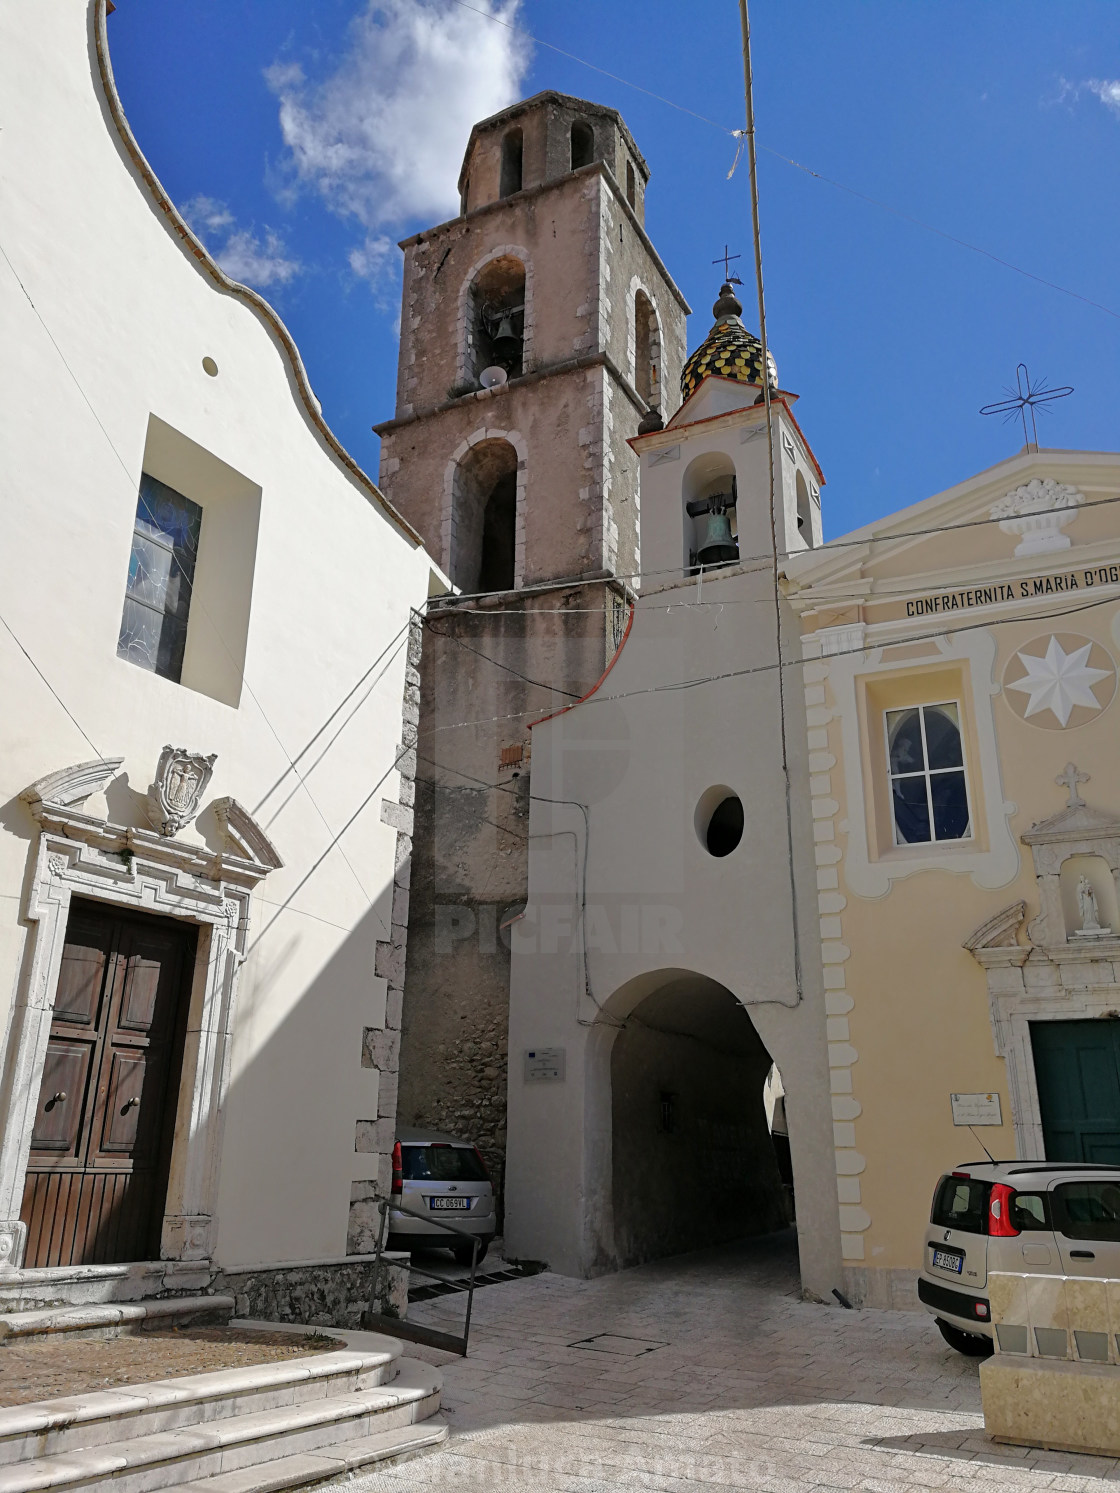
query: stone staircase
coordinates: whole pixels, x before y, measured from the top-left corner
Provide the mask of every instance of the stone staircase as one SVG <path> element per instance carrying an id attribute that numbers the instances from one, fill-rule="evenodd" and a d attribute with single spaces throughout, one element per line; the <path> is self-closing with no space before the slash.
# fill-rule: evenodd
<path id="1" fill-rule="evenodd" d="M 147 1493 L 150 1489 L 189 1488 L 194 1493 L 267 1493 L 330 1479 L 375 1462 L 402 1460 L 442 1441 L 449 1431 L 439 1416 L 441 1377 L 433 1367 L 403 1358 L 399 1341 L 372 1333 L 331 1331 L 340 1348 L 303 1357 L 0 1409 L 0 1493 L 31 1493 L 31 1489 L 82 1490 L 109 1485 L 118 1493 Z M 238 1327 L 292 1331 L 290 1324 L 238 1323 Z M 168 1306 L 162 1301 L 133 1304 L 133 1310 Z"/>
<path id="2" fill-rule="evenodd" d="M 156 1299 L 137 1302 L 89 1303 L 77 1306 L 58 1306 L 20 1311 L 0 1311 L 0 1342 L 12 1342 L 60 1336 L 79 1338 L 108 1338 L 136 1332 L 202 1325 L 225 1325 L 234 1310 L 234 1298 L 224 1295 Z"/>

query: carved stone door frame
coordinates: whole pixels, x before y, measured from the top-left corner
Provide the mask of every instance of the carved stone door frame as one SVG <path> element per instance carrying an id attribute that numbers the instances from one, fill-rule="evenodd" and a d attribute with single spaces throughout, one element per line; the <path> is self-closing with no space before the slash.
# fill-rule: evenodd
<path id="1" fill-rule="evenodd" d="M 21 795 L 41 827 L 29 881 L 25 918 L 31 926 L 8 1030 L 0 1079 L 0 1274 L 21 1266 L 26 1232 L 19 1213 L 71 899 L 75 894 L 120 908 L 185 919 L 199 927 L 161 1246 L 163 1260 L 206 1263 L 212 1255 L 219 1160 L 239 967 L 246 954 L 252 887 L 282 862 L 261 827 L 233 798 L 212 803 L 225 842 L 218 853 L 147 830 L 124 827 L 82 811 L 87 799 L 102 792 L 121 769 L 123 758 L 76 765 L 37 781 Z"/>
<path id="2" fill-rule="evenodd" d="M 1023 900 L 1010 905 L 976 929 L 964 945 L 986 972 L 995 1050 L 1005 1061 L 1018 1158 L 1028 1160 L 1045 1160 L 1042 1118 L 1030 1033 L 1031 1022 L 1103 1019 L 1120 1015 L 1120 936 L 1071 937 L 1062 914 L 1060 883 L 1061 866 L 1072 856 L 1094 856 L 1103 860 L 1120 892 L 1120 822 L 1079 800 L 1020 836 L 1033 853 L 1040 910 L 1027 926 L 1027 905 Z M 1028 942 L 1019 942 L 1025 924 Z"/>

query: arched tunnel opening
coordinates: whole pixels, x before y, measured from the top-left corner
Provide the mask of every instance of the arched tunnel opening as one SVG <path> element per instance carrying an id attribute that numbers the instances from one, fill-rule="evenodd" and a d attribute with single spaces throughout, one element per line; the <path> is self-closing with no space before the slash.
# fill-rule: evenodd
<path id="1" fill-rule="evenodd" d="M 772 1058 L 743 1005 L 727 989 L 701 977 L 684 976 L 647 995 L 627 1017 L 611 1051 L 613 1224 L 617 1263 L 621 1267 L 787 1228 L 793 1217 L 792 1174 L 784 1128 L 784 1093 Z"/>

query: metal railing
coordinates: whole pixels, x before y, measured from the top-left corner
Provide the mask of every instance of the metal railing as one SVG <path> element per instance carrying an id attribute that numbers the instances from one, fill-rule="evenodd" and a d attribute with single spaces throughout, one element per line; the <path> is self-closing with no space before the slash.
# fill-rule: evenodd
<path id="1" fill-rule="evenodd" d="M 381 1199 L 378 1203 L 380 1219 L 368 1310 L 362 1316 L 362 1328 L 384 1332 L 396 1337 L 466 1356 L 479 1251 L 478 1237 L 441 1220 L 398 1205 L 396 1211 L 434 1226 L 471 1244 L 472 1249 L 465 1321 L 461 1336 L 428 1327 L 389 1315 L 378 1309 L 382 1270 L 382 1257 L 387 1230 L 389 1199 Z M 409 1272 L 447 1285 L 447 1278 L 409 1263 Z"/>

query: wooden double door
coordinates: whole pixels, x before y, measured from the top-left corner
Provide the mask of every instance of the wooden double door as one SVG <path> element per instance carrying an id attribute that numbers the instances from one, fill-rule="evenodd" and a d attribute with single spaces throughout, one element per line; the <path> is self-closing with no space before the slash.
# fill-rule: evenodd
<path id="1" fill-rule="evenodd" d="M 100 905 L 75 899 L 70 910 L 20 1216 L 28 1228 L 26 1267 L 113 1263 L 158 1258 L 198 929 L 172 920 L 138 914 L 120 915 Z"/>

